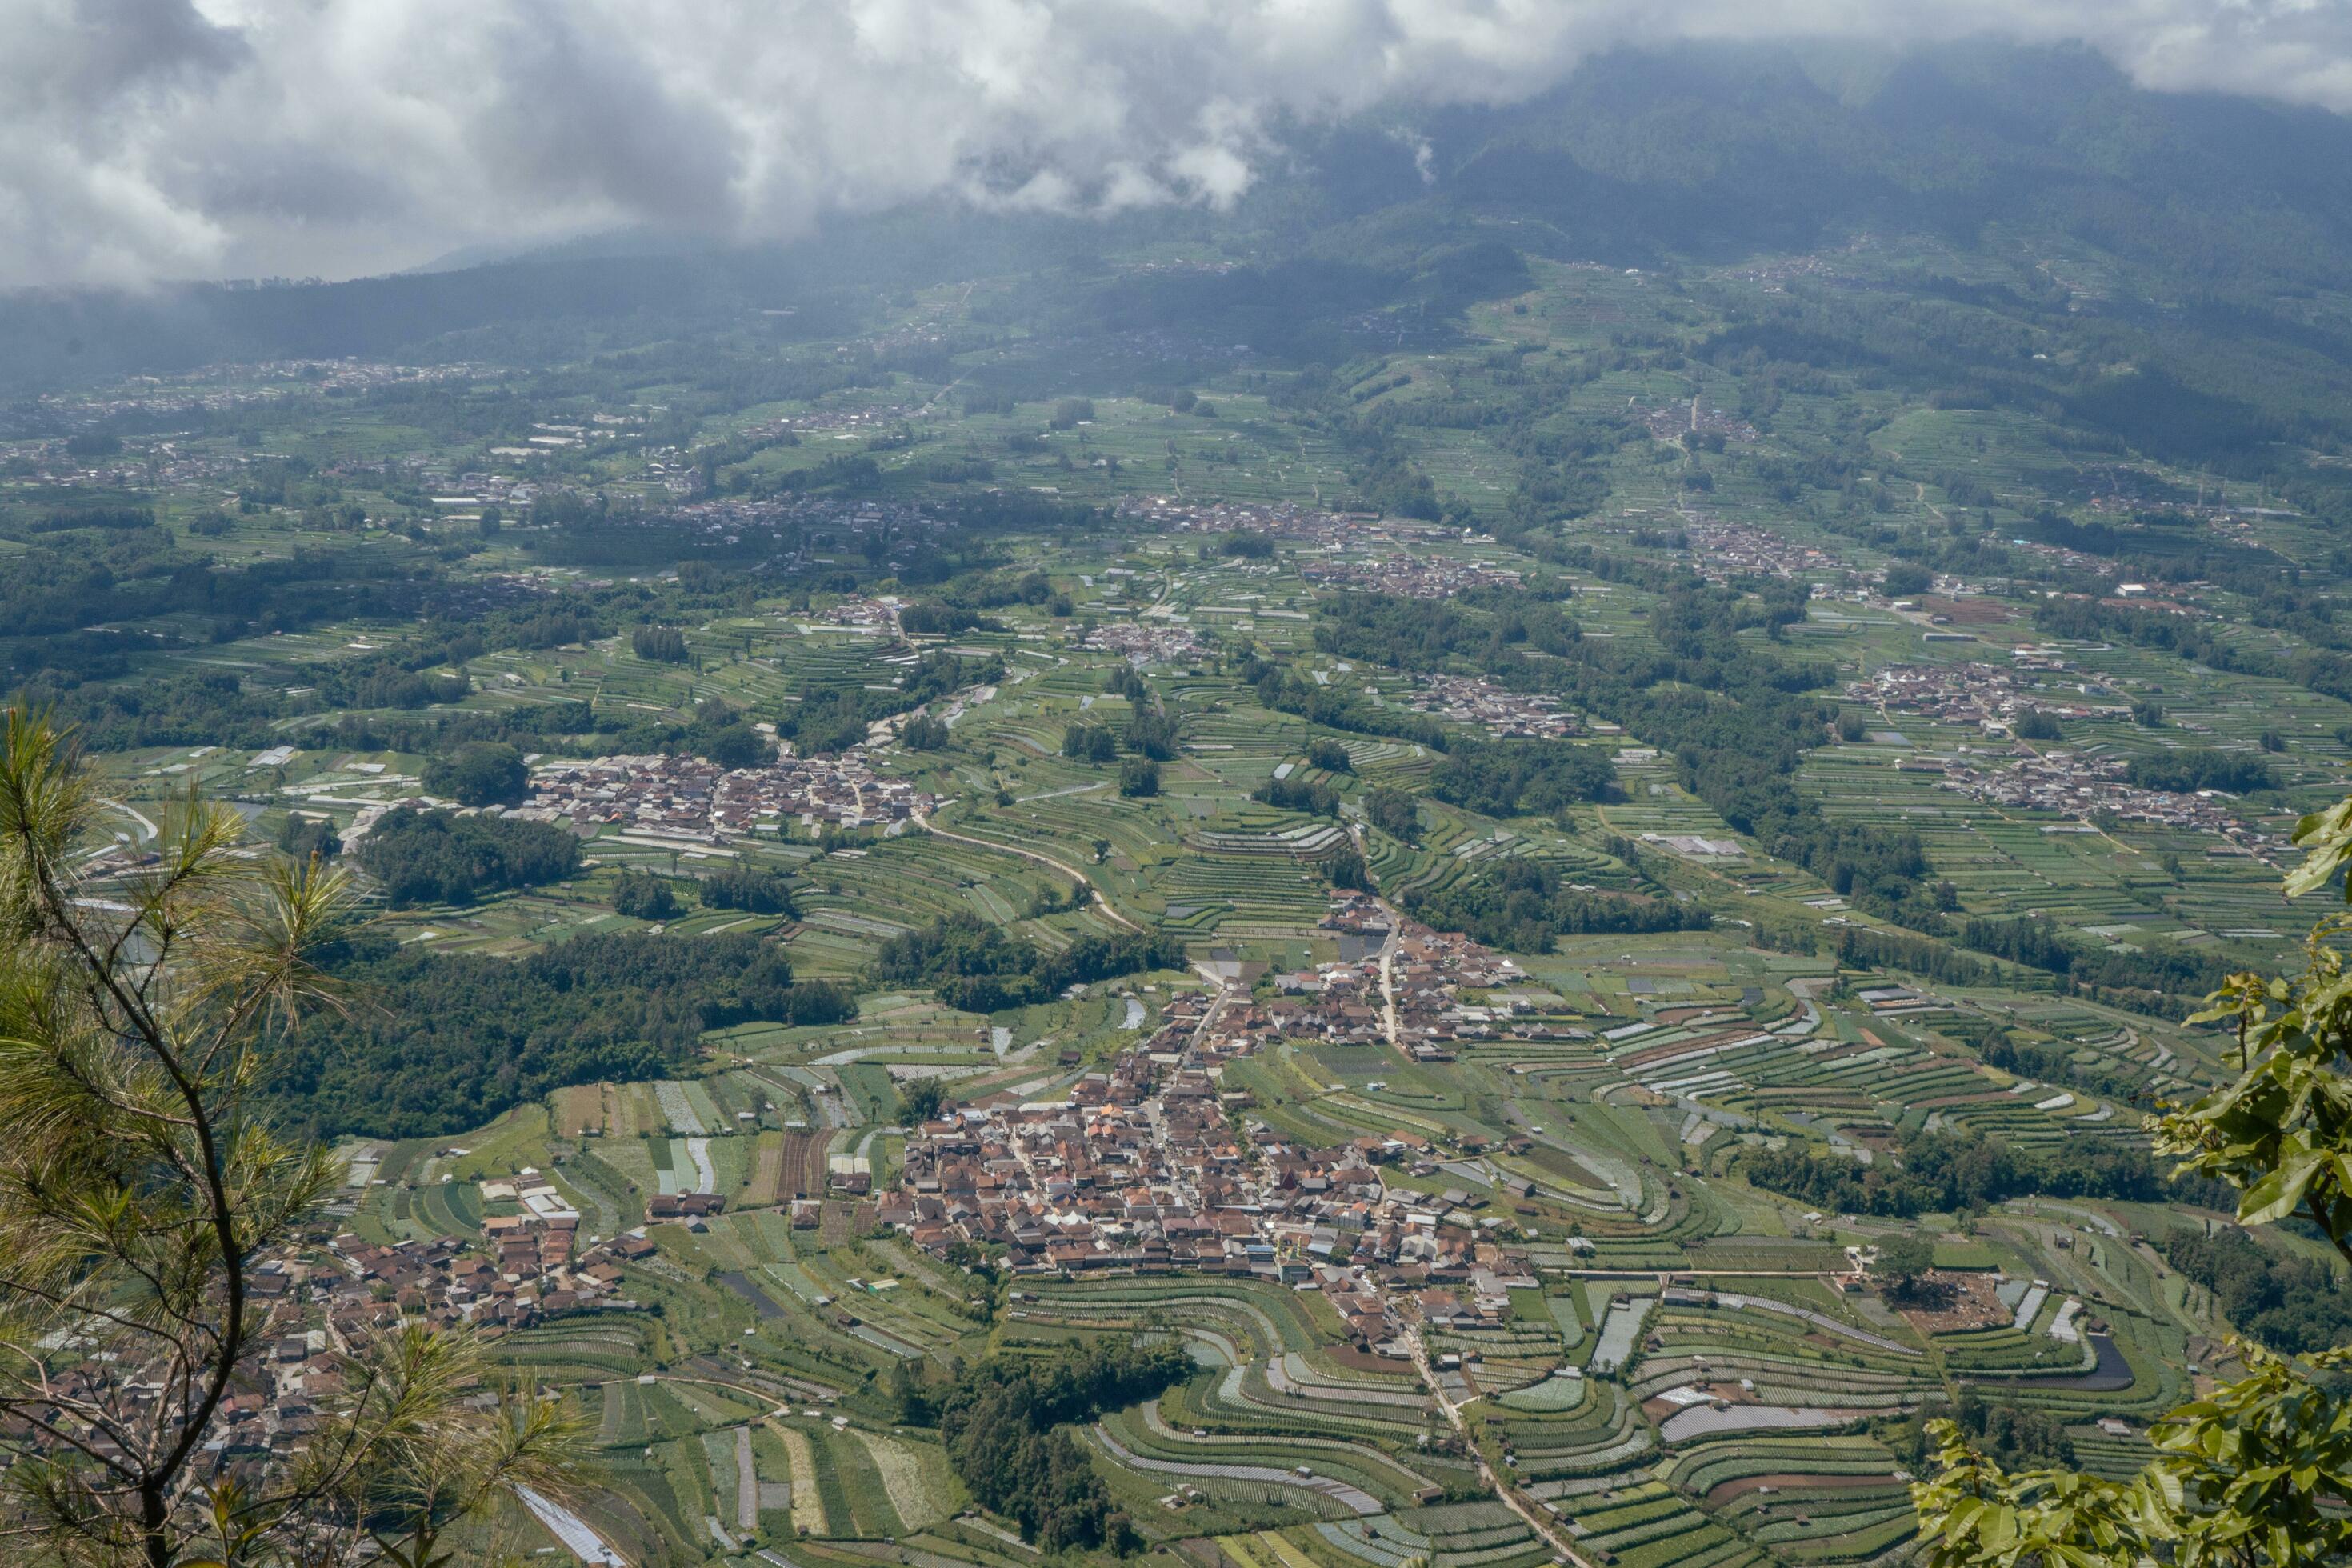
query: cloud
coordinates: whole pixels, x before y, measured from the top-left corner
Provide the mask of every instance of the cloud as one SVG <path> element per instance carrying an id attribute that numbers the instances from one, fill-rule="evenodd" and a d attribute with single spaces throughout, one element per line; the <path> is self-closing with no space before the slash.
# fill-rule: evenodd
<path id="1" fill-rule="evenodd" d="M 162 277 L 390 271 L 463 243 L 550 238 L 634 223 L 675 226 L 729 238 L 792 237 L 828 212 L 871 210 L 940 194 L 1012 209 L 1115 210 L 1167 203 L 1231 204 L 1267 161 L 1270 124 L 1343 116 L 1379 106 L 1512 101 L 1544 90 L 1596 51 L 1631 43 L 1827 36 L 1905 45 L 1987 33 L 2032 43 L 2080 38 L 2151 88 L 2224 89 L 2352 110 L 2352 9 L 2338 0 L 0 0 L 0 284 L 133 284 Z"/>

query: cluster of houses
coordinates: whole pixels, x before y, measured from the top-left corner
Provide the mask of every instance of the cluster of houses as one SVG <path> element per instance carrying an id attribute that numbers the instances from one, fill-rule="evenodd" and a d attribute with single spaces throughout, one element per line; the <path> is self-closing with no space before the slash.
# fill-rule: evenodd
<path id="1" fill-rule="evenodd" d="M 300 1451 L 318 1426 L 314 1409 L 342 1392 L 349 1364 L 328 1332 L 302 1325 L 315 1317 L 301 1301 L 313 1269 L 306 1264 L 272 1261 L 258 1266 L 247 1277 L 247 1312 L 257 1315 L 259 1326 L 247 1354 L 234 1365 L 213 1432 L 203 1447 L 210 1468 L 240 1475 L 257 1474 L 271 1461 Z M 94 1405 L 108 1408 L 117 1427 L 132 1431 L 154 1420 L 168 1371 L 158 1364 L 151 1379 L 126 1379 L 102 1364 L 110 1356 L 88 1363 L 60 1366 L 47 1373 L 43 1388 L 57 1402 L 48 1407 L 25 1406 L 0 1415 L 0 1436 L 11 1444 L 38 1446 L 47 1432 L 81 1427 L 77 1411 Z M 83 1429 L 79 1439 L 103 1458 L 112 1443 L 103 1429 Z"/>
<path id="2" fill-rule="evenodd" d="M 1789 579 L 1843 570 L 1835 557 L 1824 549 L 1797 543 L 1768 530 L 1705 514 L 1694 514 L 1683 528 L 1696 569 L 1709 580 L 1719 583 L 1741 576 L 1768 576 Z"/>
<path id="3" fill-rule="evenodd" d="M 2051 751 L 1996 767 L 1972 756 L 1939 759 L 1943 786 L 1975 801 L 2004 806 L 2045 809 L 2080 820 L 2100 813 L 2120 821 L 2145 822 L 2197 834 L 2212 841 L 2208 853 L 2232 853 L 2269 861 L 2279 847 L 2273 837 L 2248 825 L 2231 810 L 2229 795 L 2212 790 L 2177 795 L 2132 785 L 2122 776 L 2126 765 L 2121 759 L 2099 758 L 2066 751 Z"/>
<path id="4" fill-rule="evenodd" d="M 1549 696 L 1511 691 L 1485 678 L 1437 675 L 1424 678 L 1418 689 L 1403 700 L 1412 708 L 1462 724 L 1480 726 L 1496 736 L 1513 738 L 1565 738 L 1585 733 L 1585 725 L 1578 715 L 1562 710 L 1557 699 Z"/>
<path id="5" fill-rule="evenodd" d="M 1197 635 L 1183 626 L 1171 625 L 1115 622 L 1097 626 L 1084 637 L 1080 646 L 1089 649 L 1117 653 L 1134 663 L 1184 662 L 1199 658 L 1204 651 Z"/>
<path id="6" fill-rule="evenodd" d="M 439 1326 L 467 1323 L 498 1331 L 529 1326 L 545 1317 L 616 1302 L 623 1283 L 620 1265 L 650 1258 L 655 1250 L 641 1230 L 608 1239 L 580 1236 L 581 1215 L 546 1174 L 530 1166 L 511 1177 L 484 1179 L 475 1191 L 482 1210 L 479 1243 L 445 1237 L 378 1245 L 350 1233 L 337 1235 L 311 1258 L 307 1275 L 308 1299 L 323 1311 L 330 1331 L 346 1340 L 398 1321 L 420 1318 Z"/>
<path id="7" fill-rule="evenodd" d="M 938 1256 L 971 1243 L 1003 1247 L 1014 1274 L 1202 1271 L 1319 1286 L 1362 1345 L 1394 1349 L 1402 1325 L 1397 1292 L 1439 1286 L 1451 1293 L 1423 1298 L 1429 1321 L 1454 1327 L 1501 1322 L 1509 1304 L 1497 1271 L 1522 1277 L 1529 1268 L 1444 1197 L 1383 1184 L 1381 1167 L 1402 1163 L 1433 1171 L 1433 1150 L 1419 1135 L 1366 1136 L 1328 1147 L 1304 1147 L 1263 1126 L 1244 1130 L 1227 1116 L 1215 1079 L 1191 1050 L 1159 1050 L 1147 1043 L 1074 1089 L 1066 1101 L 967 1109 L 917 1128 L 908 1141 L 900 1190 L 880 1199 L 876 1216 Z"/>
<path id="8" fill-rule="evenodd" d="M 474 380 L 499 374 L 487 366 L 460 362 L 427 367 L 352 360 L 278 360 L 242 364 L 213 365 L 170 375 L 142 374 L 127 377 L 113 390 L 93 394 L 43 394 L 29 401 L 53 428 L 102 429 L 131 416 L 173 419 L 198 414 L 222 414 L 278 402 L 289 397 L 372 391 L 400 384 L 429 384 Z"/>
<path id="9" fill-rule="evenodd" d="M 548 760 L 534 766 L 530 799 L 507 815 L 541 821 L 568 820 L 578 829 L 604 826 L 698 844 L 722 844 L 762 833 L 777 833 L 795 819 L 806 828 L 887 826 L 931 810 L 939 801 L 906 780 L 877 773 L 860 752 L 853 751 L 833 758 L 784 758 L 761 767 L 729 770 L 700 758 L 652 754 Z"/>
<path id="10" fill-rule="evenodd" d="M 1174 998 L 1154 1035 L 1080 1079 L 1061 1100 L 969 1106 L 911 1130 L 897 1189 L 877 1200 L 876 1218 L 940 1257 L 971 1245 L 1002 1246 L 1015 1274 L 1202 1270 L 1319 1286 L 1363 1345 L 1395 1348 L 1403 1313 L 1451 1327 L 1499 1322 L 1507 1310 L 1507 1279 L 1528 1274 L 1525 1258 L 1507 1252 L 1464 1193 L 1425 1191 L 1384 1178 L 1386 1166 L 1434 1174 L 1444 1153 L 1409 1131 L 1313 1148 L 1245 1117 L 1249 1095 L 1224 1087 L 1225 1066 L 1284 1037 L 1386 1043 L 1380 953 L 1385 952 L 1397 1003 L 1399 1046 L 1423 1060 L 1448 1060 L 1447 1041 L 1488 1031 L 1497 1009 L 1462 1006 L 1454 984 L 1505 984 L 1514 966 L 1466 940 L 1403 923 L 1371 898 L 1345 895 L 1329 923 L 1368 950 L 1362 958 L 1276 979 L 1280 994 L 1262 1006 L 1239 993 Z"/>
<path id="11" fill-rule="evenodd" d="M 1895 665 L 1880 668 L 1869 680 L 1850 684 L 1847 695 L 1891 712 L 1916 714 L 1943 722 L 1976 725 L 1990 737 L 2008 737 L 2023 713 L 2034 711 L 2072 718 L 2128 718 L 2130 709 L 2105 682 L 2074 670 L 2067 662 L 2039 655 L 2019 658 L 2009 669 L 1985 663 Z"/>
<path id="12" fill-rule="evenodd" d="M 529 1327 L 548 1317 L 610 1305 L 625 1305 L 621 1265 L 653 1256 L 653 1245 L 639 1234 L 582 1247 L 576 1215 L 553 1219 L 496 1215 L 484 1220 L 484 1241 L 478 1246 L 446 1237 L 379 1246 L 348 1234 L 337 1237 L 329 1248 L 338 1268 L 312 1270 L 310 1290 L 335 1333 L 347 1338 L 411 1319 L 446 1327 L 465 1323 L 496 1331 Z"/>
<path id="13" fill-rule="evenodd" d="M 1689 403 L 1677 402 L 1643 411 L 1642 419 L 1654 438 L 1676 441 L 1687 434 L 1710 435 L 1750 444 L 1760 437 L 1756 426 L 1694 397 Z"/>
<path id="14" fill-rule="evenodd" d="M 1117 502 L 1117 515 L 1170 532 L 1234 533 L 1272 533 L 1314 538 L 1338 521 L 1342 515 L 1291 502 L 1252 503 L 1218 501 L 1203 504 L 1169 496 L 1129 496 Z"/>
<path id="15" fill-rule="evenodd" d="M 614 513 L 616 522 L 636 519 L 695 531 L 718 542 L 733 545 L 751 536 L 786 534 L 779 564 L 799 566 L 832 559 L 865 540 L 880 537 L 892 542 L 885 561 L 902 564 L 905 551 L 936 531 L 937 521 L 919 506 L 910 503 L 803 495 L 766 498 L 703 496 L 698 459 L 673 448 L 653 455 L 644 477 L 660 483 L 671 500 L 656 511 Z"/>
<path id="16" fill-rule="evenodd" d="M 1452 598 L 1479 588 L 1518 585 L 1522 574 L 1511 569 L 1440 556 L 1422 557 L 1397 552 L 1370 559 L 1309 561 L 1301 565 L 1301 576 L 1318 586 L 1360 589 L 1410 598 L 1432 600 Z"/>
<path id="17" fill-rule="evenodd" d="M 346 1232 L 259 1263 L 247 1275 L 248 1307 L 261 1315 L 254 1352 L 235 1366 L 215 1429 L 204 1446 L 208 1467 L 219 1473 L 257 1475 L 301 1452 L 320 1427 L 318 1409 L 335 1401 L 352 1377 L 354 1346 L 403 1322 L 422 1321 L 444 1328 L 468 1325 L 492 1339 L 563 1313 L 637 1304 L 625 1299 L 622 1264 L 649 1259 L 656 1250 L 642 1230 L 578 1249 L 576 1213 L 549 1217 L 527 1210 L 520 1215 L 487 1218 L 479 1245 L 447 1237 L 380 1245 Z M 61 1402 L 111 1395 L 150 1408 L 159 1385 L 90 1376 L 92 1369 L 63 1368 L 53 1379 Z M 7 1417 L 0 1435 L 28 1438 L 35 1429 L 22 1415 Z"/>
<path id="18" fill-rule="evenodd" d="M 1543 1038 L 1549 1026 L 1519 1020 L 1533 1008 L 1519 987 L 1528 978 L 1516 963 L 1459 932 L 1443 932 L 1406 919 L 1370 894 L 1341 893 L 1321 927 L 1340 935 L 1341 960 L 1274 977 L 1277 995 L 1265 1009 L 1271 1033 L 1334 1044 L 1391 1044 L 1402 1055 L 1424 1064 L 1451 1061 L 1458 1045 L 1504 1037 Z M 1488 991 L 1486 1000 L 1469 1003 L 1460 994 L 1465 987 Z"/>
<path id="19" fill-rule="evenodd" d="M 1385 553 L 1410 542 L 1467 536 L 1436 523 L 1368 511 L 1333 511 L 1296 503 L 1192 502 L 1174 497 L 1129 497 L 1118 504 L 1118 514 L 1166 532 L 1268 534 L 1336 552 L 1355 548 Z"/>
<path id="20" fill-rule="evenodd" d="M 898 614 L 906 602 L 896 598 L 873 599 L 859 595 L 846 595 L 805 617 L 810 623 L 897 637 L 899 634 Z"/>
<path id="21" fill-rule="evenodd" d="M 891 432 L 920 414 L 920 409 L 906 403 L 859 406 L 854 405 L 810 407 L 751 426 L 739 432 L 739 437 L 751 441 L 776 440 L 786 435 L 823 433 L 837 437 Z"/>

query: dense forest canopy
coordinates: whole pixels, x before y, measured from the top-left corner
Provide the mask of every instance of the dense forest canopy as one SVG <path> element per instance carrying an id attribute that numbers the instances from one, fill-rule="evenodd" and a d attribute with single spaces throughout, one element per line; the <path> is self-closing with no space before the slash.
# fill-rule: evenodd
<path id="1" fill-rule="evenodd" d="M 1055 953 L 1008 935 L 1001 926 L 972 914 L 944 916 L 927 928 L 896 935 L 883 944 L 874 968 L 877 979 L 894 984 L 930 984 L 949 1005 L 975 1012 L 991 1012 L 1043 1002 L 1066 987 L 1154 969 L 1181 967 L 1182 945 L 1165 934 L 1132 933 L 1081 937 Z"/>
<path id="2" fill-rule="evenodd" d="M 364 837 L 355 854 L 362 866 L 383 884 L 387 900 L 395 906 L 423 903 L 467 903 L 488 892 L 549 884 L 574 873 L 581 862 L 580 842 L 574 835 L 549 825 L 488 816 L 404 807 L 385 814 Z"/>
<path id="3" fill-rule="evenodd" d="M 392 1137 L 431 1136 L 482 1125 L 506 1110 L 572 1083 L 670 1077 L 693 1061 L 705 1031 L 754 1020 L 793 1024 L 835 1023 L 856 1016 L 855 994 L 832 981 L 796 982 L 782 947 L 762 938 L 722 933 L 688 942 L 631 935 L 583 935 L 520 961 L 422 951 L 372 938 L 353 942 L 332 959 L 330 971 L 349 997 L 343 1010 L 310 1016 L 272 1052 L 267 1092 L 289 1118 L 329 1136 L 349 1131 Z"/>

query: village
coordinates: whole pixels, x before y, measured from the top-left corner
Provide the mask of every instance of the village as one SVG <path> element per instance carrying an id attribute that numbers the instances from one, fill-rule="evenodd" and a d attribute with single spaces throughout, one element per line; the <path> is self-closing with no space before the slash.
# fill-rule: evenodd
<path id="1" fill-rule="evenodd" d="M 1433 522 L 1364 510 L 1338 511 L 1296 503 L 1196 502 L 1166 496 L 1129 497 L 1118 502 L 1118 514 L 1176 534 L 1266 534 L 1319 546 L 1328 552 L 1361 548 L 1387 552 L 1406 544 L 1460 537 L 1461 531 Z"/>
<path id="2" fill-rule="evenodd" d="M 2130 707 L 2106 682 L 2083 673 L 2053 649 L 2017 648 L 2011 669 L 1979 662 L 1948 665 L 1894 665 L 1879 669 L 1870 680 L 1849 684 L 1846 695 L 1891 714 L 1912 714 L 1943 722 L 1977 725 L 1990 736 L 2007 737 L 2025 712 L 2038 711 L 2063 718 L 2129 718 Z"/>
<path id="3" fill-rule="evenodd" d="M 1836 558 L 1829 552 L 1814 546 L 1798 544 L 1767 530 L 1703 513 L 1692 513 L 1683 526 L 1695 569 L 1710 581 L 1721 584 L 1740 576 L 1768 576 L 1784 579 L 1843 571 Z"/>
<path id="4" fill-rule="evenodd" d="M 1657 439 L 1676 441 L 1687 435 L 1717 437 L 1718 446 L 1723 439 L 1752 444 L 1760 437 L 1756 426 L 1726 412 L 1696 395 L 1687 403 L 1677 402 L 1643 411 L 1641 416 L 1645 426 Z"/>
<path id="5" fill-rule="evenodd" d="M 1236 989 L 1176 997 L 1155 1033 L 1081 1078 L 1060 1101 L 969 1105 L 911 1131 L 898 1191 L 882 1198 L 876 1216 L 938 1257 L 973 1244 L 1002 1246 L 1015 1275 L 1198 1269 L 1321 1289 L 1363 1348 L 1402 1358 L 1408 1321 L 1456 1328 L 1502 1323 L 1510 1289 L 1532 1283 L 1532 1266 L 1507 1244 L 1514 1231 L 1464 1186 L 1429 1192 L 1383 1179 L 1385 1167 L 1432 1178 L 1486 1149 L 1475 1136 L 1449 1151 L 1412 1131 L 1363 1136 L 1328 1147 L 1303 1148 L 1247 1116 L 1249 1095 L 1222 1087 L 1226 1065 L 1287 1039 L 1392 1048 L 1417 1063 L 1452 1061 L 1456 1043 L 1494 1037 L 1518 1009 L 1516 1001 L 1464 1004 L 1459 988 L 1505 986 L 1520 978 L 1515 964 L 1466 939 L 1407 921 L 1370 895 L 1341 894 L 1324 925 L 1360 956 L 1275 977 L 1276 996 L 1261 1005 Z"/>
<path id="6" fill-rule="evenodd" d="M 874 1219 L 942 1258 L 973 1243 L 1000 1247 L 1015 1277 L 1190 1269 L 1319 1289 L 1361 1350 L 1405 1362 L 1419 1331 L 1501 1329 L 1510 1319 L 1510 1290 L 1536 1288 L 1535 1270 L 1511 1225 L 1470 1191 L 1487 1140 L 1467 1135 L 1448 1149 L 1408 1130 L 1303 1148 L 1248 1117 L 1249 1095 L 1222 1087 L 1225 1066 L 1286 1038 L 1392 1049 L 1422 1063 L 1450 1061 L 1458 1044 L 1494 1038 L 1521 1006 L 1505 989 L 1524 981 L 1515 963 L 1463 937 L 1421 927 L 1366 894 L 1339 894 L 1324 925 L 1354 957 L 1274 977 L 1275 995 L 1262 1004 L 1234 987 L 1173 997 L 1156 1032 L 1082 1075 L 1061 1100 L 972 1104 L 909 1129 L 898 1188 L 871 1201 Z M 526 1165 L 509 1177 L 431 1177 L 432 1164 L 468 1154 L 456 1145 L 440 1150 L 421 1173 L 418 1192 L 467 1189 L 479 1233 L 383 1243 L 328 1229 L 373 1187 L 383 1146 L 361 1142 L 347 1149 L 349 1194 L 300 1247 L 256 1266 L 249 1287 L 268 1319 L 258 1352 L 236 1369 L 211 1458 L 234 1474 L 299 1455 L 320 1428 L 316 1412 L 349 1386 L 362 1342 L 405 1323 L 474 1327 L 492 1341 L 566 1316 L 639 1310 L 626 1268 L 666 1268 L 647 1226 L 674 1224 L 698 1233 L 728 1205 L 714 1192 L 665 1192 L 646 1199 L 646 1224 L 610 1237 L 582 1235 L 583 1216 L 549 1173 Z M 787 1205 L 793 1226 L 814 1225 L 819 1202 L 805 1195 Z M 835 1173 L 832 1185 L 856 1196 L 866 1178 Z M 1493 1191 L 1525 1195 L 1528 1184 L 1507 1177 Z M 1394 1176 L 1457 1184 L 1427 1191 Z M 1464 986 L 1489 991 L 1486 1003 L 1464 1002 Z M 1031 1296 L 1013 1290 L 1013 1318 Z"/>
<path id="7" fill-rule="evenodd" d="M 1565 738 L 1586 733 L 1586 725 L 1579 716 L 1562 710 L 1557 699 L 1549 696 L 1511 691 L 1485 678 L 1437 675 L 1424 678 L 1419 688 L 1404 700 L 1409 707 L 1454 722 L 1482 727 L 1495 736 L 1511 738 Z"/>
<path id="8" fill-rule="evenodd" d="M 907 781 L 877 773 L 862 752 L 854 750 L 836 757 L 784 757 L 767 766 L 728 770 L 699 757 L 654 754 L 547 760 L 534 767 L 530 798 L 507 814 L 528 821 L 567 821 L 582 832 L 601 826 L 708 845 L 721 845 L 760 835 L 782 835 L 793 822 L 812 832 L 828 828 L 895 827 L 935 808 L 940 801 Z"/>
<path id="9" fill-rule="evenodd" d="M 255 1476 L 303 1452 L 320 1428 L 319 1410 L 333 1406 L 354 1387 L 362 1344 L 406 1323 L 476 1329 L 488 1342 L 562 1314 L 639 1308 L 625 1293 L 623 1263 L 646 1264 L 656 1252 L 643 1229 L 580 1245 L 578 1215 L 536 1171 L 526 1170 L 515 1182 L 483 1184 L 484 1201 L 518 1213 L 484 1218 L 478 1245 L 446 1237 L 384 1245 L 314 1226 L 300 1246 L 256 1263 L 247 1277 L 247 1300 L 262 1319 L 253 1352 L 232 1368 L 216 1429 L 204 1446 L 209 1462 L 232 1474 Z M 60 1400 L 88 1394 L 81 1373 L 68 1371 L 56 1385 Z M 354 1161 L 352 1178 L 364 1185 L 374 1163 Z M 330 1216 L 350 1205 L 330 1205 Z"/>
<path id="10" fill-rule="evenodd" d="M 1257 503 L 1222 501 L 1202 503 L 1167 496 L 1129 496 L 1118 502 L 1118 514 L 1173 533 L 1266 533 L 1330 544 L 1360 537 L 1365 524 L 1376 521 L 1368 515 L 1334 512 L 1296 502 Z"/>
<path id="11" fill-rule="evenodd" d="M 210 365 L 184 373 L 126 376 L 110 394 L 97 395 L 46 394 L 28 401 L 28 405 L 51 420 L 76 427 L 98 427 L 130 414 L 152 418 L 228 412 L 305 394 L 333 393 L 346 395 L 401 385 L 432 385 L 486 379 L 500 373 L 494 367 L 467 361 L 420 366 L 351 359 L 290 359 Z"/>
<path id="12" fill-rule="evenodd" d="M 1087 649 L 1118 653 L 1133 663 L 1180 662 L 1199 658 L 1205 650 L 1197 635 L 1185 627 L 1160 623 L 1149 625 L 1117 621 L 1097 626 L 1083 637 L 1080 646 Z"/>
<path id="13" fill-rule="evenodd" d="M 2125 780 L 2126 763 L 2060 750 L 2021 757 L 1997 767 L 1992 758 L 1969 755 L 1906 762 L 1906 770 L 1940 772 L 1941 786 L 1983 804 L 2054 811 L 2082 823 L 2097 816 L 2119 822 L 2142 822 L 2210 837 L 2215 840 L 2208 854 L 2236 853 L 2271 862 L 2280 847 L 2274 837 L 2246 824 L 2231 810 L 2231 797 L 2215 790 L 2179 794 L 2134 786 Z"/>
<path id="14" fill-rule="evenodd" d="M 1300 568 L 1302 577 L 1318 587 L 1349 588 L 1423 600 L 1451 599 L 1483 587 L 1517 586 L 1522 577 L 1518 571 L 1447 557 L 1420 557 L 1399 552 L 1371 559 L 1356 561 L 1307 561 Z"/>

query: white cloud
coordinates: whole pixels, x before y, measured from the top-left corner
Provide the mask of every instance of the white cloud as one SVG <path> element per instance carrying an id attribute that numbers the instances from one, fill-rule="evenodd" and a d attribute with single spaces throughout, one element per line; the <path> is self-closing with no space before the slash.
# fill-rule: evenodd
<path id="1" fill-rule="evenodd" d="M 2210 88 L 2352 110 L 2352 8 L 2337 0 L 0 0 L 0 283 L 131 282 L 153 277 L 388 271 L 459 244 L 655 222 L 734 237 L 792 236 L 828 211 L 868 210 L 941 192 L 1015 208 L 1114 209 L 1173 202 L 1230 203 L 1246 191 L 1269 153 L 1264 128 L 1277 118 L 1340 116 L 1384 103 L 1505 102 L 1544 90 L 1599 48 L 1678 39 L 1832 36 L 1900 43 L 1988 33 L 2037 43 L 2080 37 L 2150 87 Z"/>

